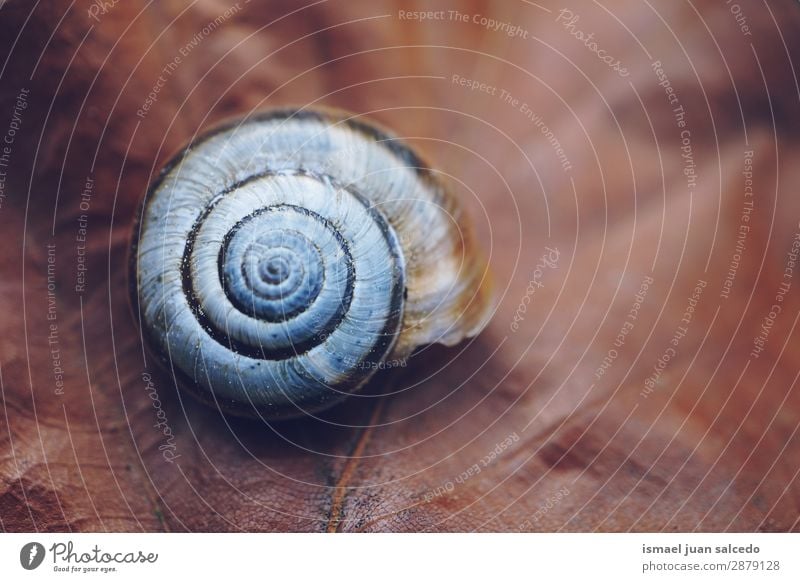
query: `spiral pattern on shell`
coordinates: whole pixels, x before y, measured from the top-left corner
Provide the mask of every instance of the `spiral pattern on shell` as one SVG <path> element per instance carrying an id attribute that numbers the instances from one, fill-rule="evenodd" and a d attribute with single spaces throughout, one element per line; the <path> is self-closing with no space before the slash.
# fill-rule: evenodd
<path id="1" fill-rule="evenodd" d="M 387 357 L 404 358 L 420 345 L 436 342 L 451 345 L 478 332 L 486 322 L 489 304 L 484 265 L 460 219 L 459 207 L 414 152 L 384 131 L 341 113 L 285 110 L 269 112 L 216 130 L 195 141 L 170 162 L 148 193 L 134 241 L 135 301 L 148 340 L 172 371 L 201 399 L 234 414 L 283 419 L 321 410 L 360 388 Z"/>

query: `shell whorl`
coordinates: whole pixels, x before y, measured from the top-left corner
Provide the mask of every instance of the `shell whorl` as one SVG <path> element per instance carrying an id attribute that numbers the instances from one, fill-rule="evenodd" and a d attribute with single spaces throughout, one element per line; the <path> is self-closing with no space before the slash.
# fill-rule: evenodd
<path id="1" fill-rule="evenodd" d="M 484 264 L 475 256 L 469 234 L 460 223 L 459 208 L 412 151 L 381 130 L 341 114 L 315 111 L 276 111 L 221 128 L 192 143 L 169 164 L 148 192 L 136 238 L 134 261 L 138 312 L 150 343 L 195 394 L 231 413 L 269 418 L 293 417 L 323 409 L 360 388 L 388 357 L 405 358 L 418 345 L 437 342 L 450 345 L 478 332 L 485 323 L 489 305 Z"/>

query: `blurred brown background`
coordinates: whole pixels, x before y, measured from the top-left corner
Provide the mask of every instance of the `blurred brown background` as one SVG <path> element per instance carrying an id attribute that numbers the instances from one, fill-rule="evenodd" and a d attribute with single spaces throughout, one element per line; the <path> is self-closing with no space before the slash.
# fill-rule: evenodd
<path id="1" fill-rule="evenodd" d="M 800 530 L 800 462 L 797 328 L 800 282 L 790 254 L 800 222 L 800 91 L 795 60 L 800 58 L 800 9 L 795 2 L 537 2 L 221 1 L 30 2 L 10 0 L 0 8 L 0 148 L 0 233 L 0 381 L 0 528 L 6 531 L 276 531 Z M 490 261 L 498 294 L 498 311 L 484 335 L 455 349 L 426 348 L 403 369 L 380 374 L 365 392 L 317 420 L 270 425 L 227 418 L 186 398 L 143 355 L 139 334 L 128 305 L 127 258 L 130 230 L 146 186 L 167 158 L 199 131 L 228 116 L 283 104 L 339 106 L 382 122 L 422 150 L 464 199 Z M 535 271 L 547 247 L 559 251 L 556 265 Z M 406 13 L 437 10 L 428 21 Z M 460 83 L 461 78 L 479 82 L 475 91 Z"/>

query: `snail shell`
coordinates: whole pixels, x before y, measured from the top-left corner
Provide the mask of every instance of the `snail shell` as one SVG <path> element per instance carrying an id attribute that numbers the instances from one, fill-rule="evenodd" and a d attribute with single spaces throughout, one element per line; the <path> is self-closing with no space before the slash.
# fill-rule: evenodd
<path id="1" fill-rule="evenodd" d="M 189 145 L 169 163 L 149 190 L 133 240 L 134 304 L 148 342 L 193 394 L 229 413 L 270 419 L 294 417 L 325 409 L 361 387 L 386 361 L 403 361 L 418 346 L 433 343 L 452 345 L 481 331 L 487 320 L 490 306 L 485 264 L 476 249 L 457 202 L 413 151 L 385 131 L 345 113 L 304 109 L 270 111 L 214 130 Z"/>

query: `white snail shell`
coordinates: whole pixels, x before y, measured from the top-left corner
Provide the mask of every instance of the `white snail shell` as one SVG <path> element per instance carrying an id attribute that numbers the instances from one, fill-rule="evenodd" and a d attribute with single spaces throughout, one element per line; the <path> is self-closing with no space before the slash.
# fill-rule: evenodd
<path id="1" fill-rule="evenodd" d="M 271 419 L 292 417 L 320 411 L 360 388 L 385 361 L 403 360 L 418 346 L 433 343 L 452 345 L 479 332 L 486 324 L 490 307 L 486 267 L 471 238 L 456 200 L 412 150 L 384 131 L 344 113 L 306 109 L 269 111 L 217 129 L 196 140 L 170 162 L 149 190 L 133 237 L 134 303 L 148 342 L 192 392 L 226 412 Z"/>

